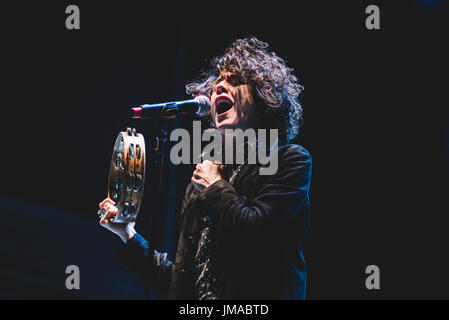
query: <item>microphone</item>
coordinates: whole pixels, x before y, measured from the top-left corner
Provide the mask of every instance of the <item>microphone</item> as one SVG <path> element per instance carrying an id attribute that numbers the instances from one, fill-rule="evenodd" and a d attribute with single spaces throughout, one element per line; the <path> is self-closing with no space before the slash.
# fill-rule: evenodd
<path id="1" fill-rule="evenodd" d="M 210 100 L 205 96 L 198 96 L 193 99 L 180 101 L 152 104 L 146 104 L 131 108 L 132 118 L 135 119 L 144 119 L 151 118 L 168 119 L 172 119 L 179 115 L 191 115 L 200 117 L 204 117 L 209 114 L 210 106 Z"/>

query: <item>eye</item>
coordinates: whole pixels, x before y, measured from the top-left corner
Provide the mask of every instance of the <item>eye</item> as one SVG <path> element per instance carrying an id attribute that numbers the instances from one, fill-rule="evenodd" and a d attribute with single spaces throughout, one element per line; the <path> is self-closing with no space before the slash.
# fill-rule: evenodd
<path id="1" fill-rule="evenodd" d="M 241 85 L 245 83 L 244 79 L 241 75 L 235 74 L 231 74 L 227 79 L 227 80 L 231 85 L 236 86 Z"/>

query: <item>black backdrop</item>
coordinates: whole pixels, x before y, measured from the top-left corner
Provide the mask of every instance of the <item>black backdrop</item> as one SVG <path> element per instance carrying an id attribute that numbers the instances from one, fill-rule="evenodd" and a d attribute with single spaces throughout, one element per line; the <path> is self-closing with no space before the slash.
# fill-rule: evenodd
<path id="1" fill-rule="evenodd" d="M 149 2 L 85 1 L 2 5 L 2 150 L 0 178 L 1 238 L 0 297 L 5 298 L 60 298 L 127 299 L 142 298 L 144 284 L 114 259 L 121 241 L 99 226 L 96 217 L 97 205 L 106 195 L 106 181 L 113 142 L 118 132 L 132 124 L 151 142 L 151 123 L 130 121 L 125 115 L 130 106 L 186 98 L 183 85 L 196 77 L 208 58 L 219 54 L 236 38 L 253 35 L 267 42 L 291 66 L 305 87 L 303 101 L 305 123 L 300 141 L 313 155 L 313 172 L 311 196 L 313 210 L 313 238 L 307 251 L 310 272 L 308 297 L 313 299 L 378 298 L 448 298 L 449 237 L 448 192 L 449 116 L 445 94 L 447 82 L 447 9 L 442 1 L 373 1 L 341 1 L 261 2 L 244 9 L 232 3 L 181 6 L 171 2 L 156 6 Z M 148 236 L 157 248 L 173 257 L 179 204 L 193 167 L 167 165 L 164 169 L 162 210 L 154 215 L 153 188 L 148 184 L 136 229 Z M 381 273 L 381 290 L 368 291 L 365 287 L 365 267 L 371 264 L 379 265 Z M 70 264 L 79 265 L 81 272 L 81 290 L 65 290 L 65 267 Z M 381 12 L 381 30 L 370 31 L 365 28 L 365 6 L 378 4 Z M 81 30 L 67 30 L 65 9 L 68 4 L 77 4 L 81 12 Z M 177 120 L 171 126 L 190 128 L 191 120 Z"/>

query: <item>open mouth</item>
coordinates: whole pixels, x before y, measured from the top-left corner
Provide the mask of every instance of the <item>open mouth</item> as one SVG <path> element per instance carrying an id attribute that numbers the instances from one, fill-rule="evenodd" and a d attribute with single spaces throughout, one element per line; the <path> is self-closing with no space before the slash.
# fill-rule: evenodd
<path id="1" fill-rule="evenodd" d="M 219 116 L 223 115 L 232 109 L 233 105 L 233 103 L 229 98 L 225 97 L 220 97 L 216 99 L 215 104 L 216 108 L 216 112 L 217 116 Z"/>

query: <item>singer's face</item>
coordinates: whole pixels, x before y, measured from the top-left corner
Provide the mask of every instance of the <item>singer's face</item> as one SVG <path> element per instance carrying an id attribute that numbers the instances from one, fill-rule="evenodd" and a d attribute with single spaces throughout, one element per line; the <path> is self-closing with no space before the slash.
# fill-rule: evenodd
<path id="1" fill-rule="evenodd" d="M 211 115 L 218 130 L 223 134 L 225 129 L 235 129 L 239 128 L 243 130 L 254 127 L 255 103 L 250 85 L 246 84 L 229 74 L 223 74 L 214 82 L 211 100 Z"/>

